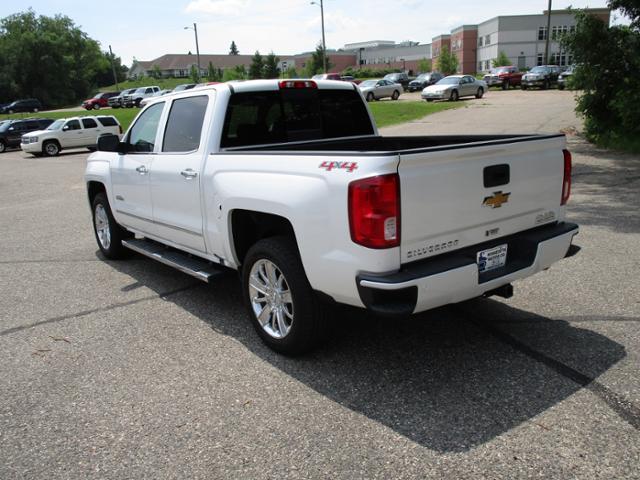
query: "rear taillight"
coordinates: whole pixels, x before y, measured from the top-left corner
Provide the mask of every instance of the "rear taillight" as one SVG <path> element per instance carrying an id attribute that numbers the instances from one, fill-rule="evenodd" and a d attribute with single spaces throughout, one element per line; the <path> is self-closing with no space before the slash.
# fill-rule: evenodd
<path id="1" fill-rule="evenodd" d="M 291 88 L 300 89 L 306 88 L 310 88 L 314 89 L 318 87 L 315 81 L 307 80 L 284 80 L 279 82 L 279 89 Z"/>
<path id="2" fill-rule="evenodd" d="M 349 184 L 348 197 L 349 216 L 351 237 L 352 241 L 365 247 L 378 249 L 395 247 L 400 244 L 400 182 L 397 174 L 389 174 L 354 181 Z"/>
<path id="3" fill-rule="evenodd" d="M 571 154 L 568 150 L 564 149 L 563 151 L 564 161 L 564 172 L 562 188 L 561 205 L 565 205 L 570 197 L 571 187 L 572 160 Z"/>

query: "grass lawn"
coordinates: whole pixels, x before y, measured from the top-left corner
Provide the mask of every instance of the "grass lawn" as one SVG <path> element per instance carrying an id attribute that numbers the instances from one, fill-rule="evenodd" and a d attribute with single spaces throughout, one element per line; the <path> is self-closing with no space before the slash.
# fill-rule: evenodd
<path id="1" fill-rule="evenodd" d="M 465 102 L 439 102 L 411 101 L 379 101 L 377 102 L 370 102 L 369 105 L 375 120 L 378 128 L 403 123 L 422 118 L 431 114 L 450 109 L 463 107 Z"/>
<path id="2" fill-rule="evenodd" d="M 422 101 L 380 101 L 368 103 L 372 112 L 378 128 L 416 120 L 437 112 L 449 109 L 463 107 L 465 102 L 437 102 L 429 103 Z M 129 108 L 111 109 L 104 109 L 87 111 L 83 109 L 63 112 L 40 112 L 36 114 L 24 114 L 0 115 L 0 120 L 7 119 L 18 119 L 30 117 L 49 118 L 57 119 L 78 116 L 113 115 L 118 119 L 123 129 L 126 130 L 141 109 L 135 108 Z"/>

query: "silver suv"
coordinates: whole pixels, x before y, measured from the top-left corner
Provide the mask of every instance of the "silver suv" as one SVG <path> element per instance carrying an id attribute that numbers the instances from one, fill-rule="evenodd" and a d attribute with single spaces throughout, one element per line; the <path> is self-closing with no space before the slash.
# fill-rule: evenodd
<path id="1" fill-rule="evenodd" d="M 131 108 L 135 106 L 140 108 L 140 103 L 143 99 L 160 95 L 160 88 L 157 86 L 148 86 L 146 87 L 141 87 L 137 89 L 131 94 L 123 96 L 122 103 L 123 107 Z"/>

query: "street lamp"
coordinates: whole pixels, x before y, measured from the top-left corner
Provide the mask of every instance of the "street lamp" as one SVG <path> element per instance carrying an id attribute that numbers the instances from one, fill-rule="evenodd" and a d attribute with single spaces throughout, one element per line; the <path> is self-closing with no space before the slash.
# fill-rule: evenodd
<path id="1" fill-rule="evenodd" d="M 198 40 L 197 25 L 194 21 L 193 26 L 193 27 L 186 26 L 185 25 L 184 30 L 193 29 L 195 34 L 196 50 L 197 54 L 198 78 L 199 79 L 201 74 L 200 57 Z"/>
<path id="2" fill-rule="evenodd" d="M 323 6 L 323 0 L 319 0 L 319 4 L 317 1 L 311 1 L 310 4 L 319 6 L 321 10 L 321 18 L 322 34 L 323 56 L 323 65 L 324 73 L 328 73 L 327 70 L 327 55 L 325 39 L 324 15 Z"/>

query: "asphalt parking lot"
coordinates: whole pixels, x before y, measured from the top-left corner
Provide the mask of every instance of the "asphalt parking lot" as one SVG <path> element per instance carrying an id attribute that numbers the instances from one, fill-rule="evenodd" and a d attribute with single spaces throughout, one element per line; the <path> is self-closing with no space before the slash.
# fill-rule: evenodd
<path id="1" fill-rule="evenodd" d="M 464 108 L 442 112 L 411 124 L 383 129 L 384 134 L 566 131 L 575 164 L 570 218 L 582 226 L 576 241 L 584 250 L 534 277 L 515 284 L 514 298 L 476 300 L 393 321 L 345 308 L 335 312 L 335 333 L 324 348 L 298 360 L 279 356 L 261 344 L 244 314 L 237 277 L 231 273 L 209 286 L 142 256 L 119 262 L 102 260 L 95 243 L 82 177 L 87 153 L 65 153 L 55 158 L 34 158 L 15 150 L 0 157 L 0 479 L 274 478 L 501 478 L 640 478 L 640 158 L 596 149 L 581 139 L 571 91 L 491 91 L 483 100 L 467 100 Z"/>

